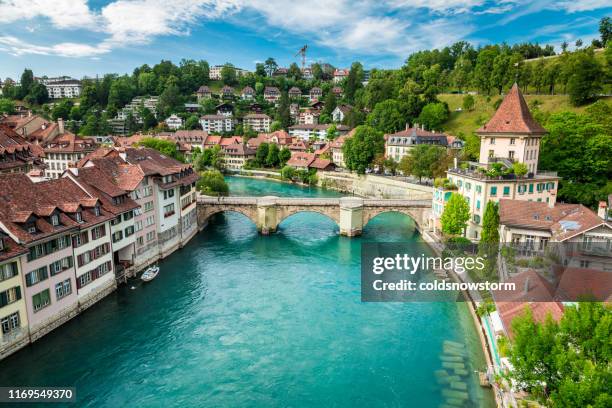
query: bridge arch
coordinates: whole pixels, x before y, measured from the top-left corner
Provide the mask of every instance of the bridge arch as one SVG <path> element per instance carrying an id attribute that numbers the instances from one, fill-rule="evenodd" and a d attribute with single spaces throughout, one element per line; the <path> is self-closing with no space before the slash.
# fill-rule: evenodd
<path id="1" fill-rule="evenodd" d="M 422 216 L 421 211 L 410 208 L 405 208 L 397 207 L 399 208 L 387 207 L 364 208 L 363 213 L 363 228 L 365 228 L 370 221 L 378 216 L 382 214 L 389 213 L 398 213 L 409 217 L 414 224 L 417 231 L 420 227 L 421 218 Z"/>
<path id="2" fill-rule="evenodd" d="M 219 207 L 210 207 L 198 209 L 198 225 L 206 225 L 211 217 L 217 214 L 224 213 L 238 213 L 243 215 L 247 218 L 256 226 L 258 225 L 257 220 L 257 216 L 256 212 L 246 207 L 234 206 L 236 207 L 224 206 Z"/>
<path id="3" fill-rule="evenodd" d="M 305 208 L 292 208 L 284 210 L 279 211 L 277 219 L 277 223 L 276 227 L 278 228 L 283 221 L 294 215 L 301 213 L 313 213 L 322 215 L 333 222 L 339 227 L 340 225 L 340 219 L 339 212 L 326 208 L 307 207 Z"/>

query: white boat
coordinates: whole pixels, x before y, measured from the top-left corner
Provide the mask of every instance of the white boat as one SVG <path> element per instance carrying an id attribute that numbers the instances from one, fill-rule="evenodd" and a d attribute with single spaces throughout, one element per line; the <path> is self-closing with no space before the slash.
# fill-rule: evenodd
<path id="1" fill-rule="evenodd" d="M 152 280 L 158 275 L 160 268 L 156 265 L 150 267 L 142 273 L 141 278 L 142 281 L 148 282 Z"/>

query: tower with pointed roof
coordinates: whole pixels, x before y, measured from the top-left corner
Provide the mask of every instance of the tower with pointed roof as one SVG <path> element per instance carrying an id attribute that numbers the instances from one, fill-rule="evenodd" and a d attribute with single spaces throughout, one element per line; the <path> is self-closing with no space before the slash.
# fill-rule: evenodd
<path id="1" fill-rule="evenodd" d="M 535 121 L 530 112 L 526 102 L 516 82 L 510 90 L 491 119 L 475 132 L 481 137 L 480 155 L 479 162 L 484 165 L 497 161 L 503 161 L 507 158 L 507 163 L 520 162 L 527 165 L 529 172 L 536 174 L 541 137 L 547 133 L 541 125 Z"/>
<path id="2" fill-rule="evenodd" d="M 430 228 L 435 230 L 441 228 L 440 219 L 446 203 L 453 192 L 457 192 L 465 198 L 470 208 L 471 217 L 464 235 L 473 240 L 479 240 L 486 204 L 490 201 L 497 202 L 502 199 L 541 202 L 545 202 L 551 207 L 555 205 L 559 179 L 554 172 L 539 172 L 537 167 L 541 137 L 546 134 L 546 130 L 535 121 L 518 86 L 515 83 L 493 116 L 487 123 L 476 131 L 481 140 L 479 163 L 469 162 L 462 166 L 455 166 L 447 171 L 448 186 L 434 189 L 432 204 L 432 213 Z M 517 175 L 512 172 L 512 166 L 514 162 L 525 163 L 529 172 L 525 175 Z M 492 170 L 494 163 L 499 163 L 507 169 L 501 173 Z"/>

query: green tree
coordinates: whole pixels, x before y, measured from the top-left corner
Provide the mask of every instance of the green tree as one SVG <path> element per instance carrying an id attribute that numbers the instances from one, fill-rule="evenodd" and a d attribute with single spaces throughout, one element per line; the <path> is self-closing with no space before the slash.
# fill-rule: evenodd
<path id="1" fill-rule="evenodd" d="M 280 166 L 284 166 L 291 157 L 291 151 L 287 148 L 283 147 L 280 151 L 278 155 L 279 159 L 279 164 Z"/>
<path id="2" fill-rule="evenodd" d="M 171 82 L 165 89 L 160 96 L 158 105 L 158 109 L 161 114 L 166 117 L 172 114 L 178 107 L 181 101 L 180 91 L 177 85 Z"/>
<path id="3" fill-rule="evenodd" d="M 606 16 L 607 17 L 603 17 L 600 21 L 599 27 L 599 31 L 601 36 L 601 41 L 603 45 L 603 46 L 607 46 L 611 38 L 612 40 L 612 21 L 610 17 Z"/>
<path id="4" fill-rule="evenodd" d="M 291 124 L 290 107 L 290 103 L 287 92 L 282 91 L 277 111 L 276 120 L 280 122 L 282 129 L 287 129 Z"/>
<path id="5" fill-rule="evenodd" d="M 352 104 L 354 101 L 355 95 L 358 89 L 362 88 L 362 83 L 364 76 L 363 66 L 358 62 L 354 62 L 351 66 L 346 82 L 344 92 L 345 97 L 348 102 Z"/>
<path id="6" fill-rule="evenodd" d="M 473 96 L 469 94 L 466 94 L 463 98 L 462 105 L 463 109 L 468 111 L 472 111 L 473 110 L 475 105 L 475 101 Z"/>
<path id="7" fill-rule="evenodd" d="M 266 76 L 266 72 L 265 65 L 262 63 L 258 63 L 256 64 L 255 75 L 260 77 L 264 77 Z"/>
<path id="8" fill-rule="evenodd" d="M 282 125 L 280 121 L 276 120 L 270 124 L 270 131 L 273 132 L 277 131 L 282 129 Z"/>
<path id="9" fill-rule="evenodd" d="M 610 339 L 612 335 L 612 311 L 609 306 L 595 302 L 581 302 L 576 305 L 565 307 L 564 313 L 559 322 L 554 321 L 549 314 L 543 322 L 535 322 L 530 307 L 526 307 L 525 313 L 513 320 L 512 329 L 514 336 L 509 353 L 509 359 L 514 368 L 509 374 L 516 383 L 521 384 L 534 396 L 547 406 L 572 407 L 601 407 L 610 406 L 612 399 L 610 392 Z"/>
<path id="10" fill-rule="evenodd" d="M 442 230 L 445 234 L 453 236 L 458 236 L 462 235 L 467 226 L 468 221 L 470 216 L 469 211 L 469 206 L 466 199 L 460 193 L 452 193 L 451 196 L 445 206 L 441 218 L 441 222 Z"/>
<path id="11" fill-rule="evenodd" d="M 40 105 L 48 101 L 49 98 L 47 89 L 42 83 L 36 82 L 32 85 L 31 85 L 29 93 L 24 97 L 25 101 L 31 104 L 38 104 Z"/>
<path id="12" fill-rule="evenodd" d="M 142 121 L 142 126 L 144 130 L 148 130 L 155 127 L 157 124 L 157 120 L 156 118 L 151 111 L 151 110 L 145 107 L 141 107 L 143 108 L 140 108 L 140 117 Z"/>
<path id="13" fill-rule="evenodd" d="M 332 113 L 335 109 L 337 105 L 337 102 L 335 94 L 330 90 L 327 94 L 324 101 L 324 107 L 322 111 L 322 114 L 329 115 L 327 116 L 331 117 Z"/>
<path id="14" fill-rule="evenodd" d="M 292 180 L 295 175 L 295 170 L 293 167 L 289 166 L 284 166 L 281 170 L 281 177 L 284 179 L 288 180 Z"/>
<path id="15" fill-rule="evenodd" d="M 384 153 L 384 138 L 383 133 L 369 126 L 363 125 L 357 127 L 353 136 L 346 139 L 343 148 L 344 160 L 348 169 L 356 171 L 362 175 L 365 171 L 370 165 L 375 157 L 379 153 Z"/>
<path id="16" fill-rule="evenodd" d="M 518 177 L 521 178 L 528 174 L 528 168 L 526 164 L 519 162 L 514 162 L 512 166 L 513 173 Z"/>
<path id="17" fill-rule="evenodd" d="M 229 187 L 220 171 L 218 170 L 208 170 L 201 172 L 201 176 L 196 185 L 196 187 L 202 194 L 209 195 L 224 196 L 229 194 Z"/>
<path id="18" fill-rule="evenodd" d="M 419 178 L 419 182 L 424 177 L 432 179 L 436 177 L 444 176 L 444 174 L 447 169 L 447 154 L 446 149 L 438 146 L 421 144 L 416 146 L 410 150 L 409 154 L 405 155 L 399 162 L 398 169 L 406 175 L 409 174 Z"/>
<path id="19" fill-rule="evenodd" d="M 312 76 L 313 74 L 314 79 L 318 80 L 322 80 L 323 78 L 323 71 L 321 66 L 319 63 L 315 63 L 311 65 L 312 72 Z"/>
<path id="20" fill-rule="evenodd" d="M 292 63 L 289 67 L 288 70 L 287 77 L 292 79 L 296 81 L 300 80 L 302 77 L 302 73 L 300 69 L 296 63 Z"/>
<path id="21" fill-rule="evenodd" d="M 268 57 L 264 63 L 264 65 L 265 69 L 268 76 L 272 76 L 275 71 L 277 70 L 278 66 L 274 58 L 270 57 L 269 58 Z"/>
<path id="22" fill-rule="evenodd" d="M 268 153 L 266 157 L 265 162 L 266 166 L 270 167 L 274 167 L 278 165 L 279 163 L 279 149 L 277 145 L 275 144 L 270 144 L 268 149 Z"/>
<path id="23" fill-rule="evenodd" d="M 177 147 L 175 143 L 171 141 L 157 138 L 148 137 L 143 139 L 137 144 L 140 146 L 146 147 L 154 149 L 167 156 L 175 159 L 180 161 L 184 161 L 183 156 L 178 152 Z"/>
<path id="24" fill-rule="evenodd" d="M 0 98 L 0 114 L 13 114 L 15 111 L 15 105 L 13 101 L 7 98 Z"/>
<path id="25" fill-rule="evenodd" d="M 595 58 L 593 51 L 590 48 L 579 52 L 575 52 L 573 56 L 572 72 L 567 85 L 570 102 L 575 106 L 583 105 L 596 99 L 598 94 L 602 88 L 602 83 L 603 71 L 599 63 Z"/>
<path id="26" fill-rule="evenodd" d="M 384 133 L 393 133 L 405 127 L 405 119 L 401 112 L 401 105 L 399 101 L 392 99 L 391 99 L 378 103 L 367 117 L 366 123 L 378 130 Z"/>
<path id="27" fill-rule="evenodd" d="M 447 105 L 443 103 L 430 103 L 425 106 L 418 118 L 418 122 L 424 125 L 427 129 L 434 130 L 441 130 L 441 126 L 448 119 L 449 115 L 449 111 Z"/>
<path id="28" fill-rule="evenodd" d="M 257 148 L 255 157 L 255 161 L 258 167 L 262 167 L 265 165 L 267 157 L 268 157 L 269 149 L 269 144 L 265 142 L 260 144 Z"/>
<path id="29" fill-rule="evenodd" d="M 34 83 L 34 78 L 33 71 L 30 69 L 24 69 L 24 70 L 21 76 L 20 83 L 21 92 L 20 98 L 22 99 L 23 98 L 30 93 L 33 86 L 35 82 Z"/>
<path id="30" fill-rule="evenodd" d="M 499 241 L 499 223 L 500 219 L 499 214 L 499 209 L 497 203 L 490 201 L 486 205 L 483 219 L 481 237 L 480 242 L 486 245 L 497 244 Z"/>
<path id="31" fill-rule="evenodd" d="M 201 129 L 199 121 L 199 117 L 196 115 L 191 115 L 186 119 L 185 123 L 184 128 L 188 130 Z"/>
<path id="32" fill-rule="evenodd" d="M 234 66 L 228 63 L 226 64 L 225 64 L 221 70 L 221 78 L 222 82 L 226 85 L 234 85 L 237 83 L 236 72 Z"/>
<path id="33" fill-rule="evenodd" d="M 331 124 L 327 130 L 326 135 L 326 139 L 330 141 L 331 141 L 337 138 L 338 137 L 338 133 L 337 128 L 335 124 Z"/>

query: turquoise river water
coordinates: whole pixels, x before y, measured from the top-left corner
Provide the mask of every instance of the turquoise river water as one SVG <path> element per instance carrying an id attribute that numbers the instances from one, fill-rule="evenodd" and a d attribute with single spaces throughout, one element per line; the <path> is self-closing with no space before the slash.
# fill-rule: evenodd
<path id="1" fill-rule="evenodd" d="M 390 213 L 376 217 L 367 226 L 361 238 L 340 237 L 335 223 L 321 214 L 299 213 L 284 220 L 276 234 L 261 237 L 248 219 L 237 213 L 217 214 L 209 225 L 184 248 L 160 263 L 161 273 L 152 283 L 130 282 L 72 321 L 0 363 L 0 386 L 75 386 L 80 407 L 439 407 L 446 401 L 442 394 L 450 385 L 437 383 L 445 339 L 461 343 L 467 352 L 467 373 L 460 381 L 466 383 L 469 401 L 458 406 L 493 407 L 492 395 L 479 387 L 475 371 L 484 367 L 484 357 L 465 303 L 362 303 L 360 299 L 360 244 L 364 241 L 402 241 L 422 252 L 424 245 L 408 216 Z M 232 194 L 335 197 L 335 192 L 246 178 L 228 178 Z"/>

